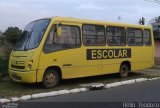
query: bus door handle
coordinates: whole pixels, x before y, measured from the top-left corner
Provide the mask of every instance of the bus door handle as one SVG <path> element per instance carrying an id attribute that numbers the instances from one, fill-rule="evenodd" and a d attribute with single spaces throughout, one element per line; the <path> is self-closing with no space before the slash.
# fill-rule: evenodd
<path id="1" fill-rule="evenodd" d="M 63 66 L 72 66 L 72 64 L 63 64 Z"/>

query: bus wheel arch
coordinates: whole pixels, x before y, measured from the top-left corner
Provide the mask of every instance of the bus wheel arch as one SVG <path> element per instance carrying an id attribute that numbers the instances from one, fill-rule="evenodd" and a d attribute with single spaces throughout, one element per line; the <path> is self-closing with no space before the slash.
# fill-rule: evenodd
<path id="1" fill-rule="evenodd" d="M 45 88 L 52 88 L 57 86 L 62 78 L 62 73 L 60 67 L 56 66 L 51 66 L 49 67 L 45 70 L 45 71 L 43 75 L 43 78 L 42 83 Z"/>
<path id="2" fill-rule="evenodd" d="M 131 65 L 130 61 L 123 61 L 120 66 L 119 71 L 120 77 L 123 78 L 127 77 L 129 73 L 131 70 Z"/>

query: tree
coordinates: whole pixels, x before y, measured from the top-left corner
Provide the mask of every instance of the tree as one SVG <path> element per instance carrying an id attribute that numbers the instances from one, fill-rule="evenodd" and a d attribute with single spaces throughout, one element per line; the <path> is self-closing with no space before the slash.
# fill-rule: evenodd
<path id="1" fill-rule="evenodd" d="M 13 44 L 15 44 L 15 43 L 20 37 L 22 33 L 22 29 L 21 31 L 18 27 L 8 27 L 6 31 L 4 33 L 4 38 Z"/>
<path id="2" fill-rule="evenodd" d="M 0 38 L 1 40 L 3 38 L 3 34 L 1 30 L 0 32 Z"/>

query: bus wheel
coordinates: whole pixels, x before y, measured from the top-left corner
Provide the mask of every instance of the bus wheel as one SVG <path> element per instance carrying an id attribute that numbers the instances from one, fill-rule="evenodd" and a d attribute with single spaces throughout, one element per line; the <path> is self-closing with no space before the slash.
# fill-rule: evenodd
<path id="1" fill-rule="evenodd" d="M 57 86 L 60 80 L 60 76 L 58 72 L 56 70 L 50 69 L 46 71 L 43 78 L 43 82 L 42 83 L 45 88 L 51 88 Z"/>
<path id="2" fill-rule="evenodd" d="M 119 73 L 121 78 L 123 78 L 127 77 L 129 73 L 129 69 L 128 65 L 124 64 L 122 64 L 120 68 L 120 69 Z"/>

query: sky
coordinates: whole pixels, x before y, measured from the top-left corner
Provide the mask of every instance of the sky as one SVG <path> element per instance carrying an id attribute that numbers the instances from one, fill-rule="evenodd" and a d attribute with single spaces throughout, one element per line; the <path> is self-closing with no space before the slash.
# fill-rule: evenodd
<path id="1" fill-rule="evenodd" d="M 118 22 L 116 21 L 123 22 L 137 24 L 139 19 L 142 17 L 145 17 L 147 22 L 151 19 L 157 16 L 160 16 L 160 4 L 153 3 L 149 2 L 147 2 L 144 0 L 0 0 L 0 31 L 4 31 L 9 27 L 13 26 L 14 27 L 16 26 L 22 29 L 30 22 L 34 20 L 42 18 L 58 16 L 70 17 L 81 18 L 97 20 L 110 21 Z"/>

